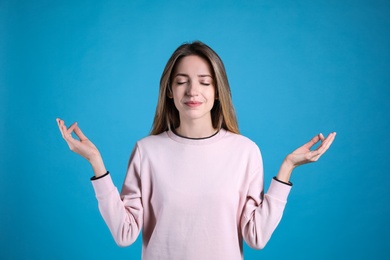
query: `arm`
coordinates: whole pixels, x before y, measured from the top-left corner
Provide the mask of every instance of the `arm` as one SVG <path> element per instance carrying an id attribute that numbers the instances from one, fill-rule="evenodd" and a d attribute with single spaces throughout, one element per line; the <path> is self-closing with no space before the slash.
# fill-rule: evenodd
<path id="1" fill-rule="evenodd" d="M 258 191 L 263 187 L 263 172 L 257 172 L 250 182 L 250 187 L 247 196 L 247 200 L 241 221 L 242 234 L 246 242 L 253 248 L 262 249 L 266 244 L 282 218 L 283 213 L 291 187 L 290 179 L 291 174 L 294 168 L 300 165 L 317 161 L 326 151 L 332 143 L 335 137 L 336 133 L 332 133 L 325 139 L 321 133 L 304 145 L 297 149 L 286 157 L 281 166 L 279 172 L 276 177 L 279 181 L 290 184 L 290 185 L 284 184 L 273 179 L 267 193 L 263 196 L 263 190 Z M 318 148 L 312 151 L 310 149 L 321 140 L 322 143 Z"/>
<path id="2" fill-rule="evenodd" d="M 263 172 L 261 167 L 261 171 L 258 171 L 253 174 L 250 180 L 249 189 L 246 197 L 246 201 L 241 219 L 241 230 L 243 238 L 249 246 L 255 249 L 263 249 L 281 220 L 287 201 L 288 195 L 292 186 L 284 184 L 273 179 L 267 192 L 264 195 L 263 182 Z"/>
<path id="3" fill-rule="evenodd" d="M 63 137 L 72 151 L 80 155 L 89 161 L 95 174 L 95 178 L 92 182 L 98 202 L 100 212 L 112 234 L 114 239 L 119 246 L 127 246 L 134 242 L 138 237 L 143 221 L 143 209 L 141 201 L 141 196 L 139 174 L 139 161 L 138 156 L 135 151 L 133 152 L 124 186 L 123 195 L 122 197 L 113 183 L 110 175 L 99 178 L 107 173 L 103 160 L 97 148 L 82 132 L 76 122 L 67 129 L 63 120 L 57 119 L 58 126 Z M 79 140 L 72 137 L 73 131 Z"/>

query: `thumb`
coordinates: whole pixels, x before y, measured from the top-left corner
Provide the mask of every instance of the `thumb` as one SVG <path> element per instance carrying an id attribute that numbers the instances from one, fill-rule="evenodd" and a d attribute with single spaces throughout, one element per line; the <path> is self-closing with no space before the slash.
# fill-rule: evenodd
<path id="1" fill-rule="evenodd" d="M 78 137 L 81 141 L 85 140 L 89 140 L 88 139 L 83 133 L 78 125 L 78 123 L 76 123 L 74 130 L 74 132 Z"/>

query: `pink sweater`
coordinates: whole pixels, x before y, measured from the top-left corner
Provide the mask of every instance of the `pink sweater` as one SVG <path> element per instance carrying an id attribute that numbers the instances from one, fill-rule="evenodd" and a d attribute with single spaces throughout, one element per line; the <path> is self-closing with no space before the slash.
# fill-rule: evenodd
<path id="1" fill-rule="evenodd" d="M 268 191 L 264 196 L 263 185 L 263 168 L 261 154 L 256 144 L 247 138 L 221 129 L 215 136 L 204 139 L 191 139 L 179 137 L 170 131 L 158 135 L 150 136 L 138 141 L 131 156 L 127 174 L 120 195 L 109 175 L 92 182 L 98 201 L 100 211 L 118 245 L 127 246 L 134 242 L 142 229 L 143 249 L 143 259 L 195 260 L 218 259 L 243 259 L 243 238 L 249 246 L 259 249 L 263 248 L 280 221 L 291 186 L 272 180 Z"/>

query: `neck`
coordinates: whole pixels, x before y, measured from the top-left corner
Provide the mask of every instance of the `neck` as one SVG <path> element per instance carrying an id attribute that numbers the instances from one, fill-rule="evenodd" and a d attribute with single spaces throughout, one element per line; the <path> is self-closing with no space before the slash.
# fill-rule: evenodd
<path id="1" fill-rule="evenodd" d="M 177 134 L 178 134 L 185 137 L 192 138 L 203 138 L 208 137 L 216 133 L 218 130 L 213 128 L 211 121 L 211 120 L 207 123 L 202 124 L 196 121 L 186 122 L 181 121 L 180 126 L 175 130 Z"/>

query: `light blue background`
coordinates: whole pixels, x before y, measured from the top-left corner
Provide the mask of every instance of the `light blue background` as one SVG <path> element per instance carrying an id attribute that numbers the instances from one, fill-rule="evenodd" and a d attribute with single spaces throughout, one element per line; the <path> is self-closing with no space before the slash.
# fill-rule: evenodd
<path id="1" fill-rule="evenodd" d="M 334 144 L 318 163 L 298 168 L 292 178 L 294 186 L 282 221 L 265 249 L 257 252 L 245 246 L 245 259 L 390 259 L 389 240 L 389 131 L 390 1 L 368 0 L 281 1 L 65 1 L 39 0 L 35 1 L 1 0 L 0 5 L 0 148 L 0 259 L 140 259 L 141 239 L 128 249 L 117 247 L 98 211 L 90 181 L 93 172 L 86 161 L 69 151 L 57 128 L 55 117 L 62 117 L 68 124 L 77 121 L 86 134 L 99 148 L 116 184 L 120 188 L 125 174 L 128 158 L 136 140 L 147 135 L 151 127 L 156 103 L 160 75 L 168 58 L 177 46 L 186 41 L 198 39 L 210 45 L 225 62 L 242 133 L 256 142 L 262 151 L 265 164 L 266 188 L 277 171 L 284 156 L 319 132 L 337 131 L 338 135 Z"/>

